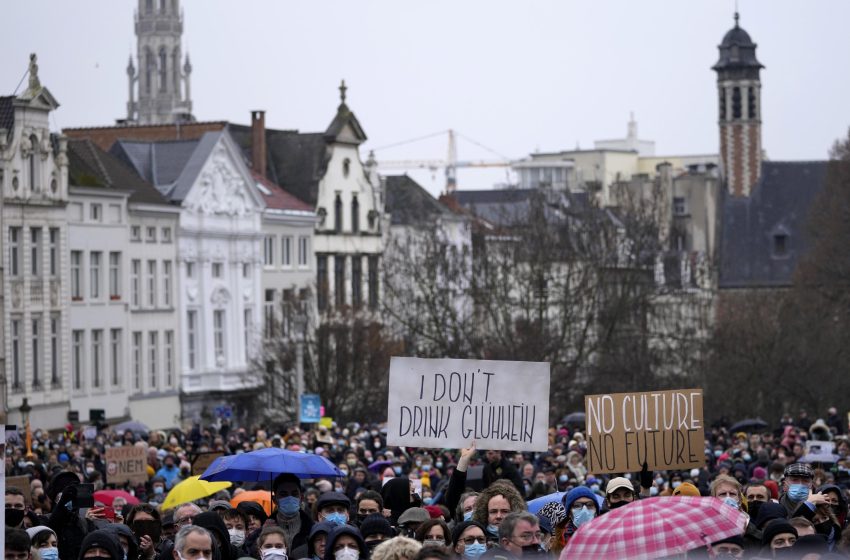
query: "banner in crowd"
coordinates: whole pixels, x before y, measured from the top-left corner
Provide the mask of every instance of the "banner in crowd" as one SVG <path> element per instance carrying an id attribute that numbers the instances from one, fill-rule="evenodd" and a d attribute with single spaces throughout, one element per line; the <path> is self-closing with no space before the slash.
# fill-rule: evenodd
<path id="1" fill-rule="evenodd" d="M 321 397 L 317 394 L 302 394 L 301 397 L 300 423 L 319 423 L 321 420 Z"/>
<path id="2" fill-rule="evenodd" d="M 704 466 L 705 460 L 702 389 L 697 389 L 608 394 L 585 396 L 587 452 L 585 462 L 589 472 L 594 474 L 632 472 L 640 471 L 645 460 L 650 470 L 685 469 Z"/>
<path id="3" fill-rule="evenodd" d="M 105 452 L 106 472 L 106 483 L 121 485 L 128 482 L 132 484 L 144 484 L 148 478 L 146 467 L 146 448 L 139 446 L 108 447 Z"/>
<path id="4" fill-rule="evenodd" d="M 32 505 L 31 498 L 31 490 L 30 479 L 28 475 L 22 475 L 20 476 L 9 476 L 5 477 L 6 489 L 11 488 L 15 488 L 21 491 L 24 496 L 26 504 L 28 507 Z"/>
<path id="5" fill-rule="evenodd" d="M 225 454 L 222 452 L 202 452 L 194 455 L 190 461 L 192 475 L 202 475 L 208 467 L 218 458 Z"/>
<path id="6" fill-rule="evenodd" d="M 390 364 L 387 440 L 388 445 L 439 448 L 467 448 L 474 439 L 478 449 L 528 451 L 546 451 L 548 447 L 549 391 L 550 368 L 548 363 L 449 359 L 428 359 L 393 357 Z"/>

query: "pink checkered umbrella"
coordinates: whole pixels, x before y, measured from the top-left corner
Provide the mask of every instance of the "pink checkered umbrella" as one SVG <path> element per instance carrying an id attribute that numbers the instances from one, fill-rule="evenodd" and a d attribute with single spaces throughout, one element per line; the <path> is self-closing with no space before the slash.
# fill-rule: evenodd
<path id="1" fill-rule="evenodd" d="M 560 556 L 560 560 L 588 560 L 609 559 L 648 560 L 683 553 L 735 535 L 742 535 L 749 516 L 717 499 L 709 497 L 673 496 L 643 499 L 613 510 L 582 526 L 574 533 Z"/>

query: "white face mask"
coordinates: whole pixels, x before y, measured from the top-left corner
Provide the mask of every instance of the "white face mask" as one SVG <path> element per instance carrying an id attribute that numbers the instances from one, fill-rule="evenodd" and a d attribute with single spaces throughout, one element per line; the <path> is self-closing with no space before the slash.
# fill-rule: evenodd
<path id="1" fill-rule="evenodd" d="M 268 549 L 262 549 L 261 552 L 262 560 L 288 560 L 287 554 L 285 550 L 281 548 L 272 548 Z"/>
<path id="2" fill-rule="evenodd" d="M 230 542 L 235 546 L 240 546 L 244 543 L 245 537 L 245 530 L 231 529 L 228 532 L 230 536 Z"/>
<path id="3" fill-rule="evenodd" d="M 339 550 L 337 550 L 334 554 L 336 560 L 359 560 L 359 550 L 356 548 L 352 548 L 346 547 Z"/>

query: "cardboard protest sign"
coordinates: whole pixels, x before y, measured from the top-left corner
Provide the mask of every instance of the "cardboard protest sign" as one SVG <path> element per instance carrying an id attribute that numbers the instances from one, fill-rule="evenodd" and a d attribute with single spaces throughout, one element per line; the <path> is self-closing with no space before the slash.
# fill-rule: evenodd
<path id="1" fill-rule="evenodd" d="M 595 395 L 585 396 L 587 452 L 586 459 L 588 472 L 596 474 L 639 471 L 645 460 L 650 470 L 686 469 L 703 466 L 705 462 L 702 390 L 697 389 Z"/>
<path id="2" fill-rule="evenodd" d="M 24 496 L 26 505 L 31 506 L 32 505 L 30 479 L 28 475 L 22 475 L 23 476 L 5 477 L 5 483 L 6 489 L 11 488 L 16 488 L 21 491 Z"/>
<path id="3" fill-rule="evenodd" d="M 527 451 L 545 451 L 548 447 L 549 387 L 550 368 L 548 363 L 449 359 L 426 359 L 393 357 L 390 365 L 387 442 L 391 446 L 446 448 L 468 447 L 473 439 L 479 449 Z"/>
<path id="4" fill-rule="evenodd" d="M 208 452 L 204 453 L 197 453 L 191 461 L 191 465 L 192 475 L 201 475 L 212 463 L 216 459 L 224 455 L 224 452 Z"/>
<path id="5" fill-rule="evenodd" d="M 112 447 L 106 449 L 105 458 L 107 475 L 106 482 L 121 485 L 128 482 L 132 484 L 146 483 L 148 476 L 146 470 L 146 450 L 144 447 L 132 446 L 124 446 L 120 447 Z"/>

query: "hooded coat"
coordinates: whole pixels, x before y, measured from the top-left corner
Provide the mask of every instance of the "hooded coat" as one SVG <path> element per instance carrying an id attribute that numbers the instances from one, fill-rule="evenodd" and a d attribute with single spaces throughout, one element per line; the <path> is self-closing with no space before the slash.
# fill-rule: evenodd
<path id="1" fill-rule="evenodd" d="M 369 553 L 364 541 L 359 531 L 355 528 L 349 525 L 344 525 L 336 527 L 329 532 L 327 537 L 324 557 L 323 560 L 335 560 L 335 556 L 333 548 L 338 538 L 342 535 L 350 535 L 357 541 L 360 554 L 360 559 L 365 560 Z"/>
<path id="2" fill-rule="evenodd" d="M 193 525 L 201 527 L 218 537 L 218 539 L 221 543 L 221 547 L 214 547 L 213 560 L 216 560 L 216 551 L 220 560 L 234 560 L 240 556 L 240 552 L 230 542 L 230 537 L 225 524 L 217 512 L 204 512 L 194 517 Z"/>
<path id="3" fill-rule="evenodd" d="M 312 528 L 309 535 L 306 547 L 306 551 L 303 555 L 297 556 L 293 556 L 293 558 L 298 559 L 302 558 L 306 560 L 312 560 L 316 553 L 315 548 L 315 537 L 321 534 L 327 535 L 336 526 L 327 522 L 317 522 Z"/>
<path id="4" fill-rule="evenodd" d="M 79 555 L 72 558 L 83 558 L 86 552 L 94 548 L 103 548 L 109 552 L 111 560 L 123 560 L 124 553 L 119 541 L 114 532 L 106 530 L 96 530 L 86 535 L 80 547 Z"/>
<path id="5" fill-rule="evenodd" d="M 381 489 L 381 493 L 385 508 L 390 509 L 391 513 L 390 520 L 393 525 L 397 527 L 398 519 L 404 511 L 414 506 L 410 497 L 410 480 L 406 477 L 397 477 L 389 480 Z"/>
<path id="6" fill-rule="evenodd" d="M 139 558 L 139 544 L 135 536 L 128 526 L 116 523 L 104 526 L 103 529 L 114 534 L 120 545 L 120 541 L 119 534 L 127 538 L 128 543 L 127 560 L 135 560 Z M 122 548 L 122 555 L 123 553 L 123 546 Z"/>

